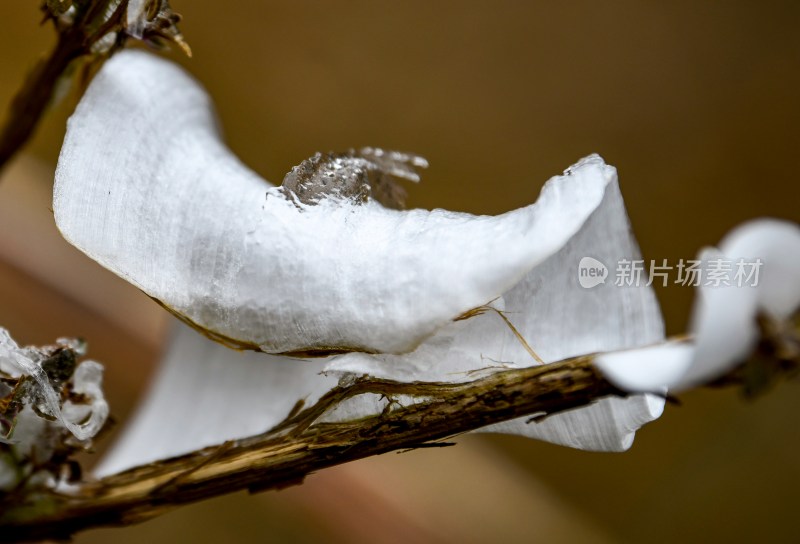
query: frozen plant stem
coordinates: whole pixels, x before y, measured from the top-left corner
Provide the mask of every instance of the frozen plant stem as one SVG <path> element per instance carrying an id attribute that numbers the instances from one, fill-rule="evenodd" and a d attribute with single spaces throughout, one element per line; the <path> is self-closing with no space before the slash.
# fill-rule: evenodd
<path id="1" fill-rule="evenodd" d="M 34 70 L 28 77 L 19 92 L 14 98 L 9 111 L 9 116 L 0 135 L 0 169 L 29 140 L 53 94 L 57 82 L 72 61 L 81 55 L 80 51 L 65 44 L 60 40 L 52 54 L 38 66 Z"/>
<path id="2" fill-rule="evenodd" d="M 316 404 L 291 416 L 275 429 L 262 435 L 226 443 L 182 456 L 136 468 L 82 485 L 78 491 L 68 495 L 50 491 L 24 496 L 0 507 L 0 542 L 47 538 L 65 538 L 79 530 L 99 526 L 132 524 L 157 516 L 179 505 L 245 489 L 252 492 L 280 488 L 299 483 L 309 474 L 320 469 L 395 450 L 442 445 L 438 441 L 487 425 L 527 415 L 532 416 L 531 426 L 537 418 L 585 405 L 609 395 L 627 395 L 602 378 L 592 364 L 592 356 L 581 356 L 553 364 L 499 372 L 467 383 L 405 383 L 364 377 L 330 391 Z M 331 423 L 314 423 L 318 417 L 347 398 L 366 393 L 380 394 L 390 398 L 409 395 L 424 400 L 407 406 L 397 405 L 381 414 L 355 421 Z"/>
<path id="3" fill-rule="evenodd" d="M 466 383 L 398 382 L 364 376 L 331 390 L 314 405 L 303 410 L 301 403 L 280 425 L 261 435 L 225 443 L 177 457 L 144 465 L 91 482 L 85 482 L 69 494 L 46 490 L 6 497 L 0 504 L 0 543 L 47 538 L 66 538 L 80 530 L 102 526 L 122 526 L 145 521 L 181 505 L 237 491 L 257 492 L 300 484 L 306 476 L 318 470 L 375 455 L 400 450 L 451 445 L 440 441 L 481 427 L 528 415 L 532 426 L 545 417 L 592 403 L 605 397 L 628 395 L 607 381 L 594 366 L 595 355 L 585 355 L 546 365 L 502 371 Z M 789 333 L 776 336 L 766 333 L 751 359 L 709 385 L 742 386 L 748 394 L 753 364 L 772 372 L 775 378 L 796 376 L 800 365 L 800 346 L 796 324 Z M 341 422 L 318 422 L 319 417 L 348 399 L 364 394 L 379 394 L 391 400 L 383 413 L 358 420 Z M 416 402 L 404 406 L 391 401 L 399 397 L 416 398 Z"/>
<path id="4" fill-rule="evenodd" d="M 74 43 L 66 43 L 66 37 L 62 36 L 52 54 L 38 65 L 28 77 L 12 103 L 7 120 L 0 135 L 0 169 L 30 139 L 36 126 L 52 96 L 57 83 L 61 76 L 72 61 L 82 55 L 80 48 L 76 48 Z"/>
<path id="5" fill-rule="evenodd" d="M 0 170 L 30 139 L 43 114 L 52 101 L 57 90 L 63 79 L 70 76 L 71 66 L 77 59 L 87 58 L 89 62 L 104 60 L 126 42 L 128 0 L 73 0 L 71 10 L 62 15 L 56 12 L 49 1 L 42 4 L 46 19 L 53 19 L 58 35 L 56 45 L 50 54 L 39 62 L 28 76 L 12 101 L 0 137 Z M 141 23 L 145 32 L 137 37 L 157 44 L 163 41 L 172 41 L 189 55 L 189 49 L 175 25 L 180 19 L 163 0 L 148 0 L 148 5 L 156 12 L 156 16 Z M 145 12 L 141 17 L 152 17 Z M 70 20 L 64 18 L 68 16 L 75 17 Z"/>
<path id="6" fill-rule="evenodd" d="M 39 62 L 32 72 L 26 79 L 22 87 L 13 100 L 7 120 L 0 135 L 0 169 L 29 140 L 43 113 L 53 97 L 57 85 L 71 63 L 90 52 L 92 43 L 106 33 L 105 26 L 91 35 L 86 34 L 85 24 L 103 14 L 111 1 L 96 1 L 82 13 L 82 17 L 59 32 L 57 43 L 48 57 Z M 112 25 L 119 23 L 128 3 L 122 1 L 108 20 Z"/>

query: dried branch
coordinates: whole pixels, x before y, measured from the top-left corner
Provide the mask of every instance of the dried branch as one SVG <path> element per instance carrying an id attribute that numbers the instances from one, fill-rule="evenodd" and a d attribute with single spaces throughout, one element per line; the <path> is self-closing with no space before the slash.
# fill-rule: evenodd
<path id="1" fill-rule="evenodd" d="M 499 372 L 467 383 L 404 383 L 364 377 L 330 391 L 314 405 L 292 416 L 270 432 L 136 468 L 92 482 L 84 483 L 73 492 L 39 491 L 0 505 L 0 541 L 14 541 L 44 538 L 65 538 L 81 529 L 106 525 L 125 525 L 149 519 L 180 505 L 244 489 L 255 491 L 280 488 L 302 482 L 305 476 L 320 469 L 391 451 L 441 444 L 441 440 L 494 423 L 530 414 L 532 426 L 542 417 L 586 405 L 609 395 L 626 395 L 601 377 L 592 364 L 592 356 L 582 356 L 543 366 Z M 344 400 L 367 392 L 391 398 L 409 395 L 420 401 L 406 406 L 389 403 L 393 408 L 362 420 L 332 423 L 315 422 L 321 415 Z"/>
<path id="2" fill-rule="evenodd" d="M 24 497 L 7 497 L 0 507 L 0 541 L 7 542 L 46 538 L 65 538 L 83 529 L 101 526 L 119 526 L 141 522 L 185 504 L 245 489 L 254 492 L 300 484 L 306 476 L 320 469 L 387 452 L 424 447 L 450 445 L 441 441 L 488 425 L 527 415 L 532 426 L 549 415 L 584 406 L 606 397 L 628 395 L 604 379 L 593 365 L 594 355 L 585 355 L 546 365 L 502 371 L 466 383 L 398 382 L 365 376 L 333 389 L 312 406 L 304 409 L 300 402 L 284 422 L 262 435 L 229 442 L 178 457 L 141 466 L 96 481 L 82 483 L 72 491 L 30 490 Z M 743 386 L 745 392 L 754 392 L 751 381 L 753 363 L 769 369 L 773 379 L 796 375 L 800 366 L 800 349 L 796 327 L 778 332 L 762 319 L 763 338 L 754 356 L 712 385 Z M 342 422 L 321 422 L 319 418 L 344 401 L 362 394 L 378 394 L 392 400 L 382 413 L 358 420 Z M 416 399 L 406 406 L 393 401 L 397 397 Z"/>
<path id="3" fill-rule="evenodd" d="M 172 41 L 189 55 L 190 51 L 176 25 L 180 20 L 179 15 L 173 13 L 165 0 L 150 0 L 139 24 L 142 28 L 136 35 L 128 34 L 127 11 L 129 0 L 46 0 L 42 6 L 46 20 L 52 20 L 58 35 L 56 45 L 50 54 L 39 62 L 27 78 L 11 103 L 7 119 L 0 133 L 0 170 L 31 137 L 45 110 L 51 102 L 61 82 L 73 72 L 75 63 L 81 60 L 87 61 L 87 66 L 95 68 L 131 37 L 155 44 Z"/>

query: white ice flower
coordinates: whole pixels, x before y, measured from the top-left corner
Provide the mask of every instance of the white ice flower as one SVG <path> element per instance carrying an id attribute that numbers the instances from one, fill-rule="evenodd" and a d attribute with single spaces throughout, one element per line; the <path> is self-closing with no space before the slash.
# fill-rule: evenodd
<path id="1" fill-rule="evenodd" d="M 662 321 L 650 288 L 603 285 L 584 290 L 578 283 L 577 266 L 585 255 L 607 262 L 639 257 L 617 185 L 616 171 L 593 154 L 547 182 L 535 204 L 493 218 L 438 210 L 391 211 L 372 199 L 327 198 L 310 205 L 299 203 L 287 189 L 273 187 L 247 168 L 221 143 L 210 101 L 198 84 L 175 65 L 145 53 L 127 51 L 113 57 L 96 77 L 69 123 L 55 179 L 54 208 L 58 228 L 71 243 L 154 298 L 193 327 L 226 344 L 268 353 L 239 353 L 209 341 L 185 327 L 178 330 L 156 383 L 133 425 L 100 472 L 107 472 L 265 430 L 282 418 L 300 397 L 310 402 L 332 386 L 338 374 L 363 373 L 402 380 L 462 381 L 489 367 L 539 364 L 497 311 L 472 312 L 489 304 L 504 314 L 545 362 L 583 353 L 642 345 L 663 339 Z M 661 414 L 662 401 L 648 395 L 608 400 L 533 424 L 515 420 L 489 430 L 518 433 L 584 449 L 619 450 L 629 447 L 636 429 Z M 377 399 L 365 398 L 349 405 L 345 418 L 382 409 Z M 285 354 L 344 353 L 326 360 L 300 361 Z"/>
<path id="2" fill-rule="evenodd" d="M 752 276 L 747 271 L 746 281 L 729 281 L 725 284 L 701 283 L 695 304 L 691 327 L 692 343 L 681 342 L 602 355 L 595 361 L 598 367 L 612 383 L 628 391 L 657 391 L 665 388 L 679 390 L 708 381 L 725 373 L 743 361 L 752 351 L 758 338 L 757 317 L 762 314 L 775 320 L 785 320 L 800 308 L 800 230 L 796 224 L 768 219 L 760 219 L 744 224 L 727 235 L 716 250 L 706 250 L 701 253 L 701 261 L 720 260 L 731 264 L 731 277 L 736 278 L 736 263 L 755 265 Z"/>

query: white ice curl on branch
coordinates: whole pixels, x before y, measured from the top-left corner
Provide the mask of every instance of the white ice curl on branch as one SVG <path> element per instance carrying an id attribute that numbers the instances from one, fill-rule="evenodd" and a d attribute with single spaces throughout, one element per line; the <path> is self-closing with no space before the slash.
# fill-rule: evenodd
<path id="1" fill-rule="evenodd" d="M 708 249 L 700 253 L 700 260 L 723 258 L 730 262 L 741 259 L 758 260 L 762 265 L 757 285 L 737 284 L 715 286 L 703 283 L 698 290 L 691 323 L 692 341 L 635 349 L 598 356 L 595 364 L 612 383 L 625 390 L 634 392 L 671 390 L 676 391 L 707 382 L 724 374 L 743 361 L 753 350 L 759 336 L 757 321 L 758 315 L 764 315 L 778 322 L 788 319 L 800 308 L 800 228 L 793 223 L 771 219 L 758 219 L 740 226 L 728 234 L 721 242 L 718 250 Z"/>
<path id="2" fill-rule="evenodd" d="M 88 89 L 71 120 L 58 165 L 54 195 L 55 220 L 66 239 L 209 336 L 227 344 L 271 353 L 239 353 L 210 342 L 187 328 L 179 329 L 149 396 L 126 435 L 99 471 L 103 473 L 264 431 L 281 420 L 300 398 L 310 404 L 336 383 L 336 375 L 366 374 L 399 380 L 461 381 L 498 367 L 537 365 L 520 336 L 547 362 L 581 354 L 650 344 L 664 339 L 661 316 L 651 288 L 605 285 L 589 290 L 579 287 L 577 265 L 585 255 L 607 262 L 639 258 L 617 183 L 616 170 L 593 154 L 547 182 L 535 204 L 492 218 L 439 210 L 392 211 L 371 200 L 362 205 L 337 198 L 302 207 L 243 165 L 221 142 L 211 103 L 203 89 L 178 66 L 141 52 L 123 51 L 108 61 Z M 516 433 L 582 449 L 616 451 L 630 447 L 636 429 L 660 415 L 664 399 L 642 395 L 609 399 L 529 425 L 526 418 L 491 427 L 491 431 Z M 364 396 L 346 404 L 335 416 L 350 419 L 383 410 L 385 400 Z M 323 360 L 302 361 L 279 354 L 331 350 L 346 353 Z M 517 333 L 495 311 L 471 312 L 488 304 L 503 312 Z"/>

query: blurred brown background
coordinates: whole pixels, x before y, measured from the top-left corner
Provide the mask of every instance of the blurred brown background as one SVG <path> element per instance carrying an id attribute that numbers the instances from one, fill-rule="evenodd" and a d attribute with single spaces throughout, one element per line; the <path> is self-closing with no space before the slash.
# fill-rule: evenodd
<path id="1" fill-rule="evenodd" d="M 631 219 L 646 258 L 688 259 L 743 220 L 764 215 L 800 220 L 797 163 L 800 152 L 800 3 L 795 1 L 657 2 L 378 1 L 312 2 L 172 0 L 195 57 L 169 53 L 197 76 L 214 96 L 230 146 L 253 168 L 274 181 L 313 152 L 371 145 L 417 152 L 432 162 L 421 185 L 411 190 L 411 205 L 494 214 L 532 202 L 545 180 L 592 151 L 617 166 Z M 794 541 L 800 479 L 797 386 L 790 383 L 755 403 L 745 403 L 729 391 L 682 394 L 683 407 L 670 406 L 662 419 L 641 431 L 627 454 L 589 454 L 513 437 L 467 437 L 457 448 L 385 456 L 326 471 L 289 490 L 250 497 L 242 494 L 192 506 L 131 529 L 86 532 L 77 542 L 184 542 L 409 542 L 609 542 Z M 93 357 L 106 363 L 108 387 L 115 413 L 123 420 L 140 393 L 164 343 L 169 321 L 147 298 L 78 254 L 57 237 L 48 208 L 51 179 L 66 119 L 75 103 L 69 98 L 53 109 L 26 151 L 4 174 L 0 189 L 0 322 L 22 343 L 46 343 L 63 334 L 87 337 Z M 37 1 L 6 2 L 0 36 L 0 103 L 6 105 L 37 58 L 52 46 L 52 29 L 38 26 Z M 684 330 L 692 298 L 691 289 L 673 286 L 658 290 L 670 334 Z"/>

